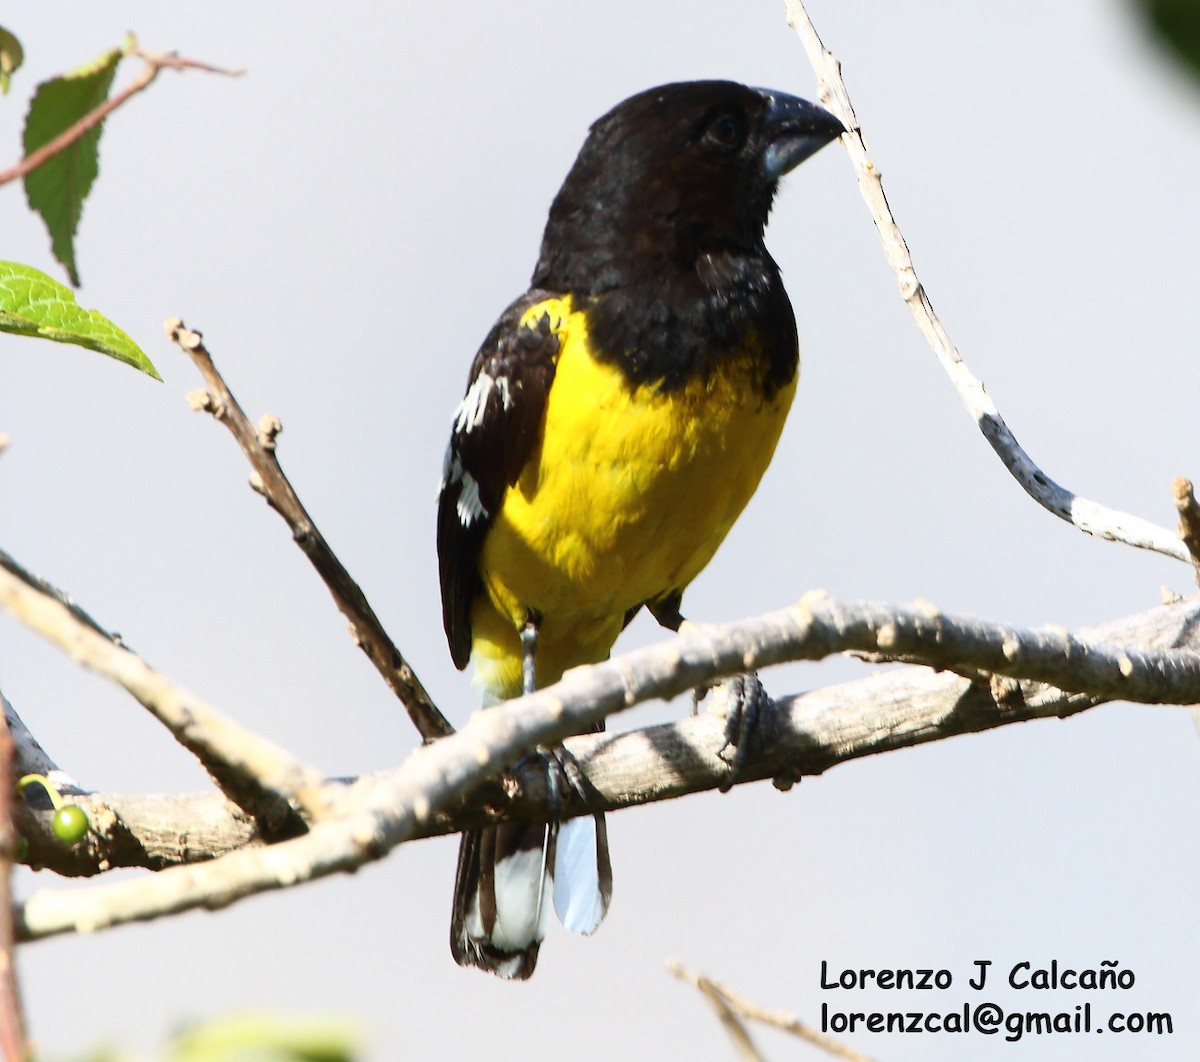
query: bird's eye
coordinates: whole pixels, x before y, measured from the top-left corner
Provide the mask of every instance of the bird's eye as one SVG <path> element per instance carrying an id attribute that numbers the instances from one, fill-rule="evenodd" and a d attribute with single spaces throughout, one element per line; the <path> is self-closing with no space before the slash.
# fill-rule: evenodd
<path id="1" fill-rule="evenodd" d="M 716 147 L 724 151 L 734 150 L 741 146 L 744 137 L 742 125 L 735 116 L 723 113 L 710 122 L 704 134 L 704 139 Z"/>

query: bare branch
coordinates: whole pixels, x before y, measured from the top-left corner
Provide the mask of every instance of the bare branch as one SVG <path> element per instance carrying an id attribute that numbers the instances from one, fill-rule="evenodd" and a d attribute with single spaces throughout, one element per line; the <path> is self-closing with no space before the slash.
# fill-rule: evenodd
<path id="1" fill-rule="evenodd" d="M 696 987 L 712 1006 L 723 1026 L 733 1042 L 736 1053 L 743 1062 L 764 1062 L 763 1057 L 758 1051 L 734 1008 L 730 1003 L 721 987 L 706 977 L 691 970 L 672 960 L 668 960 L 665 965 L 668 971 L 678 978 Z"/>
<path id="2" fill-rule="evenodd" d="M 178 865 L 205 862 L 240 849 L 268 842 L 254 820 L 218 793 L 164 794 L 91 793 L 76 790 L 53 779 L 62 793 L 86 812 L 92 827 L 85 839 L 74 846 L 65 846 L 52 833 L 53 808 L 18 803 L 14 816 L 18 831 L 29 845 L 24 863 L 65 876 L 92 876 L 125 866 L 159 870 Z"/>
<path id="3" fill-rule="evenodd" d="M 1098 702 L 1043 686 L 1017 684 L 998 701 L 987 686 L 922 668 L 907 668 L 777 701 L 779 713 L 769 758 L 760 752 L 749 757 L 737 784 L 773 778 L 782 786 L 849 760 L 1020 721 L 1073 714 Z M 155 794 L 87 792 L 59 771 L 52 779 L 86 811 L 94 827 L 84 843 L 65 849 L 51 833 L 52 808 L 17 805 L 17 825 L 29 844 L 28 862 L 67 876 L 91 876 L 119 866 L 155 869 L 209 860 L 265 840 L 254 822 L 217 793 Z M 717 755 L 725 740 L 723 688 L 716 691 L 709 712 L 677 722 L 629 732 L 578 736 L 564 742 L 593 787 L 594 808 L 612 811 L 719 788 L 729 781 L 729 765 Z M 413 833 L 413 838 L 442 835 L 513 819 L 545 820 L 552 812 L 543 768 L 528 763 L 472 791 L 469 797 L 434 814 Z M 569 790 L 557 805 L 565 818 L 590 810 Z M 326 792 L 371 781 L 367 778 L 327 781 Z"/>
<path id="4" fill-rule="evenodd" d="M 149 87 L 163 69 L 194 69 L 230 76 L 239 76 L 243 71 L 226 70 L 194 60 L 185 59 L 176 55 L 145 52 L 135 49 L 132 53 L 143 59 L 144 65 L 141 71 L 123 90 L 106 100 L 54 138 L 13 166 L 0 172 L 0 186 L 23 177 L 77 142 L 91 130 L 97 127 L 113 112 L 137 94 Z"/>
<path id="5" fill-rule="evenodd" d="M 18 916 L 19 935 L 27 939 L 76 930 L 90 930 L 200 907 L 217 908 L 256 893 L 359 867 L 407 840 L 461 825 L 450 812 L 471 791 L 538 744 L 552 744 L 644 699 L 668 698 L 747 667 L 798 659 L 815 659 L 848 649 L 899 650 L 933 665 L 998 670 L 1016 680 L 1054 681 L 1058 690 L 1007 682 L 988 684 L 909 667 L 854 684 L 855 701 L 836 688 L 799 696 L 783 702 L 769 748 L 747 759 L 744 778 L 774 777 L 781 786 L 849 759 L 1025 719 L 1075 713 L 1108 696 L 1165 704 L 1200 700 L 1200 597 L 1177 601 L 1103 629 L 1105 642 L 1063 631 L 1037 632 L 937 613 L 931 607 L 904 608 L 837 602 L 811 595 L 796 607 L 738 623 L 692 629 L 675 639 L 589 667 L 573 669 L 554 687 L 475 713 L 457 734 L 417 749 L 398 770 L 356 781 L 339 796 L 327 788 L 322 792 L 330 812 L 304 836 L 267 847 L 238 850 L 204 865 L 173 867 L 149 878 L 79 890 L 43 890 L 30 898 Z M 615 806 L 613 788 L 621 788 L 626 803 L 644 803 L 726 783 L 729 769 L 717 754 L 724 742 L 723 721 L 707 715 L 623 736 L 599 734 L 573 738 L 566 743 L 584 767 L 603 807 Z M 543 779 L 535 812 L 518 802 L 508 811 L 535 819 L 548 813 Z M 1126 634 L 1139 638 L 1141 646 L 1113 644 Z M 582 805 L 567 803 L 564 815 L 583 813 Z"/>
<path id="6" fill-rule="evenodd" d="M 199 332 L 188 330 L 177 317 L 164 322 L 167 333 L 192 360 L 205 380 L 209 393 L 188 397 L 194 407 L 210 413 L 230 430 L 253 468 L 252 485 L 287 523 L 294 538 L 325 583 L 341 613 L 350 621 L 353 638 L 404 705 L 423 740 L 429 741 L 453 733 L 453 728 L 439 711 L 413 671 L 382 626 L 359 586 L 333 553 L 299 499 L 275 456 L 275 438 L 282 429 L 278 420 L 270 415 L 256 431 L 216 368 Z"/>
<path id="7" fill-rule="evenodd" d="M 19 938 L 28 940 L 70 931 L 85 932 L 202 907 L 217 910 L 251 894 L 288 887 L 341 871 L 349 871 L 378 858 L 414 835 L 417 825 L 439 805 L 457 797 L 495 768 L 488 755 L 481 755 L 478 735 L 462 732 L 417 750 L 391 778 L 359 784 L 342 803 L 340 818 L 317 822 L 309 832 L 297 838 L 261 848 L 245 848 L 204 864 L 173 867 L 135 881 L 101 884 L 85 889 L 42 889 L 29 898 L 13 912 Z"/>
<path id="8" fill-rule="evenodd" d="M 15 770 L 18 777 L 27 774 L 41 774 L 47 776 L 59 776 L 70 784 L 74 783 L 59 771 L 58 767 L 41 746 L 20 718 L 11 704 L 0 691 L 0 706 L 14 746 L 14 758 Z M 60 780 L 52 777 L 52 781 Z"/>
<path id="9" fill-rule="evenodd" d="M 855 168 L 860 189 L 875 222 L 888 261 L 896 275 L 902 296 L 921 332 L 954 385 L 962 401 L 990 445 L 1020 486 L 1043 508 L 1088 534 L 1153 551 L 1184 561 L 1190 561 L 1188 549 L 1175 534 L 1139 517 L 1109 508 L 1075 494 L 1046 475 L 1023 450 L 980 381 L 966 366 L 934 311 L 930 299 L 917 276 L 908 247 L 896 223 L 883 190 L 881 172 L 870 156 L 840 71 L 840 62 L 825 48 L 807 14 L 802 0 L 786 0 L 787 18 L 802 41 L 818 79 L 820 101 L 834 113 L 849 130 L 841 139 Z"/>
<path id="10" fill-rule="evenodd" d="M 1192 481 L 1186 478 L 1180 477 L 1173 482 L 1173 498 L 1179 517 L 1179 534 L 1189 553 L 1195 572 L 1197 583 L 1200 584 L 1200 506 L 1195 498 Z"/>
<path id="11" fill-rule="evenodd" d="M 873 1062 L 870 1058 L 817 1031 L 802 1022 L 793 1014 L 769 1010 L 673 960 L 668 960 L 665 966 L 675 977 L 699 989 L 713 1005 L 737 1046 L 741 1057 L 752 1060 L 760 1059 L 739 1019 L 743 1018 L 773 1027 L 789 1033 L 818 1047 L 832 1056 L 854 1062 Z"/>
<path id="12" fill-rule="evenodd" d="M 312 794 L 324 777 L 269 741 L 250 732 L 191 693 L 170 683 L 61 594 L 23 569 L 6 553 L 0 550 L 0 606 L 82 664 L 121 685 L 169 729 L 178 741 L 196 756 L 228 797 L 257 817 L 268 831 L 293 832 L 303 828 L 291 806 L 292 801 L 312 815 L 319 815 L 322 807 Z"/>

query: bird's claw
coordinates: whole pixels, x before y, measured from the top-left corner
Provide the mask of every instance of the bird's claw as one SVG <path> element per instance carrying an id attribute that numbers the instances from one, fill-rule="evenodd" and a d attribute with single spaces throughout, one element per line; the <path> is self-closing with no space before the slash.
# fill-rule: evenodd
<path id="1" fill-rule="evenodd" d="M 719 791 L 727 792 L 739 781 L 746 762 L 752 754 L 761 751 L 773 736 L 777 725 L 774 701 L 765 690 L 756 673 L 751 672 L 734 676 L 722 683 L 730 702 L 726 710 L 725 741 L 716 755 L 731 768 L 728 777 L 719 787 Z M 732 756 L 725 754 L 731 747 L 733 751 Z"/>

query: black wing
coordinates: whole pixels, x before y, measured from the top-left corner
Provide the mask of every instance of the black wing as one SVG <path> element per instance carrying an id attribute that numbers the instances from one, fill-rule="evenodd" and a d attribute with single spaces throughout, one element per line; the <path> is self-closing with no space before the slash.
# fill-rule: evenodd
<path id="1" fill-rule="evenodd" d="M 517 481 L 536 444 L 542 428 L 548 392 L 555 372 L 560 341 L 550 329 L 549 316 L 533 319 L 523 328 L 519 322 L 532 307 L 554 296 L 549 292 L 533 289 L 509 306 L 488 335 L 473 362 L 465 396 L 456 411 L 439 494 L 437 537 L 444 626 L 455 666 L 465 668 L 471 649 L 470 608 L 482 585 L 477 558 L 488 530 L 502 502 L 506 488 Z"/>

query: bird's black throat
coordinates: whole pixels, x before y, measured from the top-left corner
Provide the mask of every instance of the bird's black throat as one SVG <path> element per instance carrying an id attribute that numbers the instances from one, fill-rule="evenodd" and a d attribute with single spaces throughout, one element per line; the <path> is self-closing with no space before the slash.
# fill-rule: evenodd
<path id="1" fill-rule="evenodd" d="M 729 361 L 748 358 L 752 368 L 752 383 L 767 402 L 794 377 L 799 357 L 794 315 L 776 264 L 764 249 L 755 254 L 715 253 L 702 255 L 687 268 L 623 270 L 624 282 L 586 295 L 574 295 L 576 307 L 585 311 L 593 357 L 604 362 L 619 362 L 631 387 L 650 385 L 669 393 L 696 379 L 704 379 Z"/>

